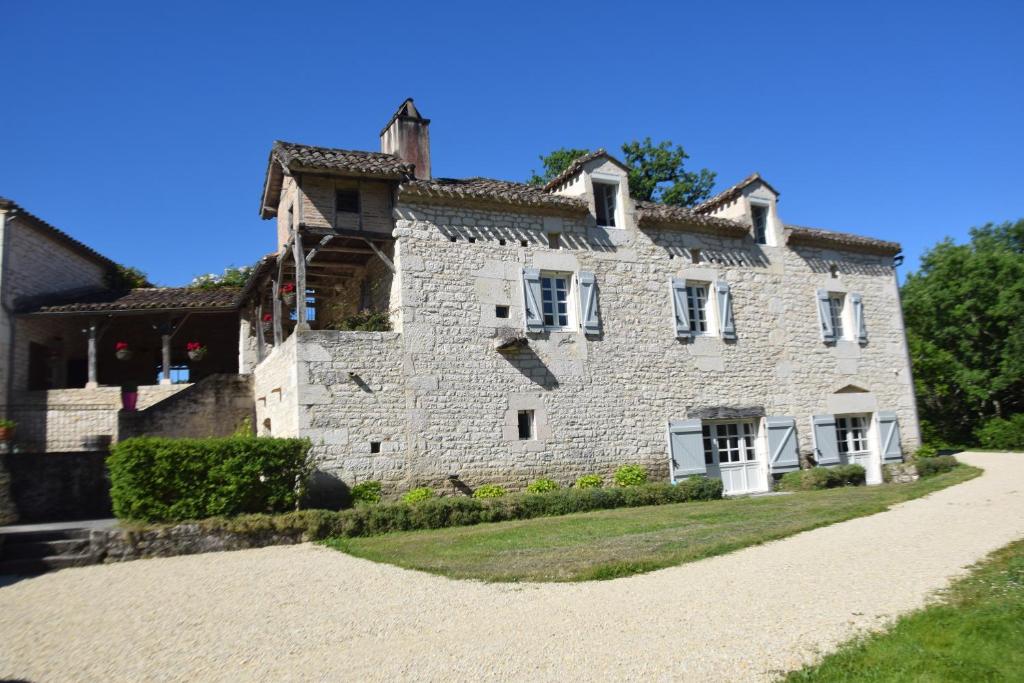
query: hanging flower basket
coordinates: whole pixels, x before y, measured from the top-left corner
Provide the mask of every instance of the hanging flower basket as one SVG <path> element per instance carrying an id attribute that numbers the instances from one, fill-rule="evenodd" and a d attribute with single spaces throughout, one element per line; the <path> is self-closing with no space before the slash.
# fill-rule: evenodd
<path id="1" fill-rule="evenodd" d="M 262 320 L 262 328 L 265 333 L 270 333 L 273 328 L 273 317 L 271 313 L 264 313 Z"/>
<path id="2" fill-rule="evenodd" d="M 289 282 L 281 284 L 280 293 L 281 299 L 286 305 L 291 306 L 295 303 L 296 298 L 295 285 Z"/>
<path id="3" fill-rule="evenodd" d="M 118 360 L 126 361 L 132 358 L 132 352 L 127 342 L 119 341 L 115 345 L 115 355 Z"/>
<path id="4" fill-rule="evenodd" d="M 186 347 L 189 359 L 193 361 L 200 361 L 207 355 L 207 347 L 200 342 L 192 341 L 193 342 L 188 342 Z"/>
<path id="5" fill-rule="evenodd" d="M 16 424 L 14 421 L 5 419 L 0 419 L 0 442 L 6 442 L 13 439 L 14 431 Z"/>

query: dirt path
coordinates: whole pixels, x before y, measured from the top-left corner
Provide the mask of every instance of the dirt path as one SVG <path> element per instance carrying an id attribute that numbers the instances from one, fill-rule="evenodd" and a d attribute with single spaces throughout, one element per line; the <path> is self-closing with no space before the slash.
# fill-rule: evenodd
<path id="1" fill-rule="evenodd" d="M 970 454 L 962 459 L 987 469 L 983 476 L 883 513 L 800 534 L 788 539 L 649 574 L 606 582 L 511 585 L 458 581 L 371 563 L 311 545 L 222 553 L 65 570 L 0 589 L 0 676 L 38 681 L 81 680 L 413 680 L 538 679 L 761 680 L 804 663 L 860 631 L 922 605 L 929 594 L 989 552 L 1024 535 L 1024 455 Z"/>

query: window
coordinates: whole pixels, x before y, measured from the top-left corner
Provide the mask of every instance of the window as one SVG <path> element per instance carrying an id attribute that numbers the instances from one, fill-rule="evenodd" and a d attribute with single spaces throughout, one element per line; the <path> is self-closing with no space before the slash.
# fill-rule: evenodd
<path id="1" fill-rule="evenodd" d="M 381 449 L 381 442 L 377 441 L 370 441 L 370 452 L 373 454 L 380 453 Z"/>
<path id="2" fill-rule="evenodd" d="M 534 410 L 520 410 L 518 413 L 518 432 L 520 440 L 530 440 L 534 438 L 535 429 L 534 428 Z"/>
<path id="3" fill-rule="evenodd" d="M 707 286 L 702 284 L 693 284 L 687 283 L 686 290 L 690 331 L 694 334 L 706 334 L 708 331 L 707 312 Z"/>
<path id="4" fill-rule="evenodd" d="M 561 249 L 560 238 L 560 233 L 548 233 L 548 244 L 549 248 L 554 249 Z"/>
<path id="5" fill-rule="evenodd" d="M 509 318 L 510 312 L 510 306 L 497 305 L 495 308 L 495 318 L 505 319 Z"/>
<path id="6" fill-rule="evenodd" d="M 767 244 L 767 237 L 768 215 L 769 209 L 767 206 L 752 204 L 751 207 L 752 220 L 755 239 L 756 243 L 764 245 Z"/>
<path id="7" fill-rule="evenodd" d="M 360 213 L 360 198 L 358 190 L 338 190 L 336 193 L 336 212 L 341 213 Z"/>
<path id="8" fill-rule="evenodd" d="M 568 303 L 570 277 L 565 275 L 542 274 L 541 279 L 542 301 L 542 310 L 544 326 L 548 328 L 561 329 L 569 327 L 569 307 Z"/>
<path id="9" fill-rule="evenodd" d="M 836 339 L 845 339 L 843 320 L 843 315 L 845 300 L 844 294 L 829 294 L 829 312 L 834 334 Z"/>
<path id="10" fill-rule="evenodd" d="M 868 452 L 867 427 L 867 419 L 861 415 L 853 417 L 840 417 L 836 419 L 836 429 L 839 453 L 844 454 L 863 454 Z"/>
<path id="11" fill-rule="evenodd" d="M 747 462 L 756 460 L 754 444 L 755 431 L 753 423 L 749 422 L 710 424 L 703 425 L 702 432 L 705 455 L 705 463 L 710 465 L 715 463 L 726 464 Z"/>
<path id="12" fill-rule="evenodd" d="M 607 227 L 615 227 L 616 197 L 618 186 L 614 184 L 598 182 L 594 182 L 594 190 L 597 225 Z"/>
<path id="13" fill-rule="evenodd" d="M 172 384 L 184 384 L 190 382 L 190 373 L 188 365 L 172 365 L 170 368 L 170 380 Z M 162 367 L 158 367 L 157 374 L 158 381 L 163 378 L 162 371 Z"/>

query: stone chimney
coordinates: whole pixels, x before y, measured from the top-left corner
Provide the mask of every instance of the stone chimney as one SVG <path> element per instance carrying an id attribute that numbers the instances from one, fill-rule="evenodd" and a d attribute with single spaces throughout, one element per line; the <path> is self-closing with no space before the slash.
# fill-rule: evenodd
<path id="1" fill-rule="evenodd" d="M 429 120 L 422 117 L 414 105 L 412 98 L 408 98 L 400 106 L 380 134 L 381 152 L 396 155 L 404 161 L 414 165 L 414 174 L 417 179 L 426 180 L 431 178 L 429 131 Z"/>

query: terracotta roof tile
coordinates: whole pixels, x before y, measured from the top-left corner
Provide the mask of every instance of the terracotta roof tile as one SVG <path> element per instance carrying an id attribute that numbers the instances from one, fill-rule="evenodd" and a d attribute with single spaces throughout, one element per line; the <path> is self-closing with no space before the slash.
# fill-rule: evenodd
<path id="1" fill-rule="evenodd" d="M 754 172 L 736 184 L 726 189 L 707 200 L 693 207 L 694 211 L 701 213 L 709 213 L 740 195 L 741 191 L 753 183 L 759 181 L 765 185 L 777 195 L 779 195 L 778 191 L 765 181 L 758 172 Z"/>
<path id="2" fill-rule="evenodd" d="M 605 149 L 600 148 L 594 151 L 576 158 L 559 174 L 543 186 L 544 191 L 549 191 L 557 187 L 579 172 L 586 163 L 603 156 L 607 157 L 616 161 Z"/>
<path id="3" fill-rule="evenodd" d="M 395 155 L 375 152 L 320 147 L 280 141 L 275 141 L 271 153 L 281 164 L 289 168 L 308 168 L 332 170 L 356 174 L 392 178 L 400 178 L 412 173 L 413 165 L 404 162 Z"/>
<path id="4" fill-rule="evenodd" d="M 208 309 L 231 310 L 237 308 L 242 289 L 237 287 L 223 287 L 210 289 L 190 288 L 156 288 L 134 289 L 127 292 L 95 291 L 90 293 L 70 294 L 44 302 L 38 302 L 23 307 L 21 313 L 69 313 L 156 310 Z"/>
<path id="5" fill-rule="evenodd" d="M 896 255 L 903 249 L 899 243 L 847 233 L 838 232 L 816 228 L 791 225 L 786 225 L 787 245 L 796 246 L 802 245 L 836 249 L 846 251 L 857 251 L 882 255 Z"/>
<path id="6" fill-rule="evenodd" d="M 412 180 L 400 184 L 400 196 L 404 200 L 416 197 L 431 199 L 455 199 L 542 208 L 546 207 L 575 212 L 585 212 L 588 208 L 587 203 L 581 198 L 548 193 L 538 186 L 517 182 L 476 177 L 465 179 L 437 178 L 429 180 Z"/>
<path id="7" fill-rule="evenodd" d="M 748 225 L 732 220 L 697 213 L 693 208 L 674 206 L 648 201 L 636 200 L 635 204 L 638 212 L 638 222 L 642 225 L 656 225 L 671 226 L 676 225 L 708 233 L 738 238 L 742 238 L 749 233 L 750 229 Z"/>

